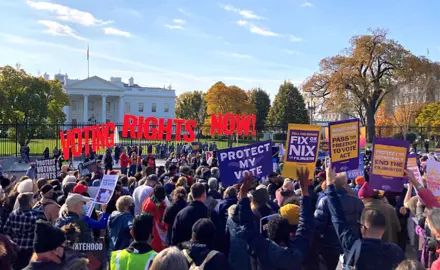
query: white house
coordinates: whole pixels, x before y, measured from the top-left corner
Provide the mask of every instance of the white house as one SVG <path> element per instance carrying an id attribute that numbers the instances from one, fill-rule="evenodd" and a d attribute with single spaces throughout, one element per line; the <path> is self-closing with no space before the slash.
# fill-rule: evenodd
<path id="1" fill-rule="evenodd" d="M 108 81 L 97 76 L 95 76 L 82 80 L 72 80 L 68 79 L 67 75 L 58 74 L 54 76 L 63 83 L 63 87 L 66 93 L 71 96 L 71 105 L 63 108 L 67 118 L 66 122 L 74 124 L 79 123 L 93 122 L 104 123 L 108 122 L 123 123 L 123 118 L 124 114 L 131 114 L 137 116 L 154 116 L 158 118 L 174 118 L 175 99 L 176 97 L 175 91 L 170 88 L 159 88 L 143 87 L 135 84 L 133 78 L 130 78 L 128 84 L 122 82 L 121 78 L 117 77 L 113 77 Z"/>

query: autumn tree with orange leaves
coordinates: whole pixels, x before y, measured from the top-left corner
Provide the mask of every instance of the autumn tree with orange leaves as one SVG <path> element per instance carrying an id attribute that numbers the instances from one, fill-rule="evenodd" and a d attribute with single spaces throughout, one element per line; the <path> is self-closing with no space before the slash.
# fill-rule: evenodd
<path id="1" fill-rule="evenodd" d="M 371 33 L 367 35 L 353 37 L 350 41 L 351 46 L 342 53 L 338 55 L 322 59 L 320 63 L 320 71 L 308 78 L 303 87 L 304 91 L 308 92 L 317 97 L 326 99 L 327 104 L 332 104 L 334 109 L 338 109 L 341 100 L 354 100 L 353 104 L 358 104 L 360 108 L 354 108 L 365 114 L 367 125 L 367 139 L 371 142 L 374 137 L 376 121 L 375 116 L 380 106 L 387 96 L 398 88 L 399 84 L 403 81 L 413 79 L 409 74 L 414 74 L 414 77 L 420 78 L 424 73 L 424 69 L 420 68 L 422 59 L 413 55 L 395 40 L 387 38 L 387 31 L 379 29 L 370 31 Z"/>

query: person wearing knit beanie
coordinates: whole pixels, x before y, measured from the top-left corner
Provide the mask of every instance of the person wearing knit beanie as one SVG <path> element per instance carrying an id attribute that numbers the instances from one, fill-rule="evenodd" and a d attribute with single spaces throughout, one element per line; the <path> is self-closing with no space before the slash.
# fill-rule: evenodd
<path id="1" fill-rule="evenodd" d="M 76 183 L 77 181 L 76 177 L 71 175 L 68 175 L 63 179 L 62 184 L 63 186 L 67 184 L 68 183 Z"/>
<path id="2" fill-rule="evenodd" d="M 355 195 L 359 197 L 358 193 L 361 188 L 365 183 L 366 182 L 365 178 L 361 175 L 360 175 L 356 177 L 354 181 L 356 185 L 353 189 L 353 191 L 355 194 Z"/>
<path id="3" fill-rule="evenodd" d="M 206 218 L 198 220 L 193 226 L 192 229 L 192 238 L 193 240 L 204 244 L 211 248 L 213 247 L 213 243 L 215 234 L 216 232 L 216 228 L 212 221 Z"/>
<path id="4" fill-rule="evenodd" d="M 34 239 L 33 244 L 35 254 L 36 253 L 35 257 L 31 260 L 30 264 L 25 268 L 23 268 L 27 270 L 32 269 L 60 269 L 60 265 L 64 254 L 64 248 L 66 245 L 66 240 L 65 233 L 60 229 L 52 225 L 51 223 L 40 220 L 39 219 L 36 223 Z"/>
<path id="5" fill-rule="evenodd" d="M 358 196 L 361 199 L 373 198 L 377 196 L 377 192 L 375 192 L 370 186 L 369 188 L 368 182 L 365 182 L 361 188 L 359 189 Z"/>
<path id="6" fill-rule="evenodd" d="M 298 205 L 292 204 L 287 204 L 283 206 L 282 206 L 279 211 L 280 211 L 280 215 L 288 219 L 290 225 L 297 225 L 299 221 L 300 208 Z"/>
<path id="7" fill-rule="evenodd" d="M 26 179 L 19 183 L 19 184 L 17 188 L 18 193 L 34 192 L 34 183 L 32 179 Z"/>

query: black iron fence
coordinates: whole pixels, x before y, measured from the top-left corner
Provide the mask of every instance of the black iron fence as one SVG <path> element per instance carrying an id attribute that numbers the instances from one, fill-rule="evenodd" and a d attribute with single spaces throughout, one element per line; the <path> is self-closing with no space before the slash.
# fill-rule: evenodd
<path id="1" fill-rule="evenodd" d="M 54 147 L 61 149 L 60 135 L 60 131 L 66 131 L 75 128 L 80 128 L 97 124 L 95 123 L 72 123 L 58 124 L 36 123 L 14 123 L 12 124 L 0 124 L 0 156 L 20 156 L 21 145 L 26 144 L 30 147 L 30 155 L 37 156 L 42 156 L 44 151 L 47 147 L 52 155 Z M 259 129 L 255 135 L 243 136 L 210 136 L 210 126 L 202 126 L 195 129 L 195 141 L 209 144 L 215 142 L 217 148 L 221 149 L 249 144 L 266 139 L 272 139 L 274 142 L 285 143 L 287 128 L 287 124 L 280 126 L 267 126 L 263 129 Z M 430 148 L 435 148 L 438 144 L 440 137 L 440 127 L 410 127 L 405 130 L 397 126 L 377 126 L 375 130 L 376 137 L 385 137 L 404 138 L 409 136 L 413 139 L 420 149 L 424 148 L 424 143 L 426 139 L 430 139 Z M 122 138 L 122 122 L 116 125 L 120 138 L 120 143 L 124 145 L 140 145 L 145 148 L 149 144 L 162 144 L 167 142 L 164 140 L 158 140 L 134 139 L 129 136 L 126 138 Z M 176 143 L 173 135 L 173 140 L 167 144 Z M 181 143 L 185 143 L 182 139 Z M 175 126 L 172 130 L 175 131 Z"/>

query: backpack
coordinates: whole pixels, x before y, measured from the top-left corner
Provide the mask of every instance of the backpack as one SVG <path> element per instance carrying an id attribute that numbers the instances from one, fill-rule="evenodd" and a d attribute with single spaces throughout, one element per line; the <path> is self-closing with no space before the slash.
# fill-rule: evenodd
<path id="1" fill-rule="evenodd" d="M 345 254 L 340 255 L 339 261 L 336 270 L 355 270 L 356 268 L 356 264 L 358 260 L 360 255 L 362 242 L 361 239 L 357 239 L 353 244 L 351 248 L 347 254 L 343 253 Z M 350 265 L 353 260 L 353 266 Z"/>
<path id="2" fill-rule="evenodd" d="M 196 266 L 196 265 L 189 255 L 187 249 L 184 249 L 183 252 L 190 266 L 189 270 L 203 270 L 205 266 L 213 257 L 219 253 L 219 252 L 215 250 L 211 250 L 206 257 L 200 266 Z"/>

